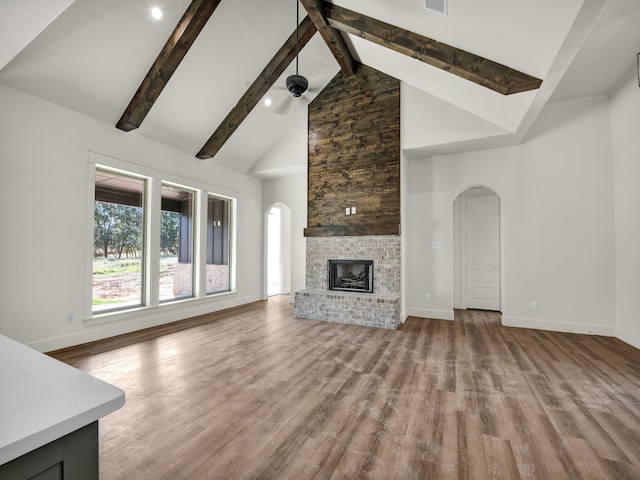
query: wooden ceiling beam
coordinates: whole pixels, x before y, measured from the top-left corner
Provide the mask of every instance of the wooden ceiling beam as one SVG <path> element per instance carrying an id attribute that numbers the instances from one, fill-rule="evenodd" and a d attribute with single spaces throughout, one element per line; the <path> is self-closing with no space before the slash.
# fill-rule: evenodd
<path id="1" fill-rule="evenodd" d="M 117 128 L 126 131 L 130 131 L 139 127 L 190 48 L 219 4 L 221 0 L 193 0 L 185 12 L 148 72 L 116 125 Z"/>
<path id="2" fill-rule="evenodd" d="M 205 159 L 213 157 L 217 153 L 276 81 L 282 74 L 290 63 L 295 59 L 298 47 L 300 51 L 308 42 L 317 30 L 311 19 L 307 16 L 300 24 L 298 29 L 299 39 L 299 47 L 296 46 L 296 34 L 295 30 L 267 65 L 205 144 L 197 154 L 196 158 Z"/>
<path id="3" fill-rule="evenodd" d="M 449 72 L 470 81 L 505 95 L 537 89 L 541 86 L 542 80 L 479 56 L 420 35 L 323 1 L 322 12 L 329 25 L 341 31 L 355 35 Z"/>
<path id="4" fill-rule="evenodd" d="M 302 4 L 341 68 L 342 73 L 346 76 L 350 76 L 355 74 L 358 64 L 352 55 L 340 31 L 337 30 L 328 24 L 323 12 L 322 0 L 301 0 Z"/>

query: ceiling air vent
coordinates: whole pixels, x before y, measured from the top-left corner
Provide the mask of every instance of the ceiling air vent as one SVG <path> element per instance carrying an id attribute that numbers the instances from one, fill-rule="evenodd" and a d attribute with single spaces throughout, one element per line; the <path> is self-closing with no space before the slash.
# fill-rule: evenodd
<path id="1" fill-rule="evenodd" d="M 446 15 L 447 13 L 447 0 L 425 0 L 425 7 L 430 10 Z"/>

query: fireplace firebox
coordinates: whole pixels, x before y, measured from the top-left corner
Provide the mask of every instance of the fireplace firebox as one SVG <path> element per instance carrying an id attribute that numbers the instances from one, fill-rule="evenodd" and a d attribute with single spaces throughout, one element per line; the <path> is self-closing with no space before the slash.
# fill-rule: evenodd
<path id="1" fill-rule="evenodd" d="M 329 260 L 329 290 L 351 291 L 356 292 L 373 293 L 373 260 Z"/>

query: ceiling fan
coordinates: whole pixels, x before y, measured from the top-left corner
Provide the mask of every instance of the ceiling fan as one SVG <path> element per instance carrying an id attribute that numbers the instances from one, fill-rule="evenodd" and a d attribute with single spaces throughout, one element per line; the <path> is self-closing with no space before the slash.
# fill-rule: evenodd
<path id="1" fill-rule="evenodd" d="M 309 83 L 306 77 L 299 74 L 299 1 L 296 0 L 296 69 L 295 74 L 288 76 L 286 80 L 286 91 L 281 87 L 274 87 L 274 90 L 281 91 L 276 94 L 279 98 L 275 102 L 274 112 L 283 115 L 289 114 L 295 112 L 300 98 L 307 92 L 314 92 L 314 89 L 309 90 Z M 279 93 L 281 92 L 289 92 L 286 94 Z"/>
<path id="2" fill-rule="evenodd" d="M 305 106 L 311 102 L 313 96 L 320 91 L 320 89 L 310 88 L 305 89 L 305 91 L 299 94 L 292 93 L 288 86 L 274 86 L 272 88 L 272 94 L 271 99 L 272 103 L 271 108 L 274 113 L 281 115 L 288 115 L 296 112 L 298 108 Z M 287 78 L 295 77 L 297 75 L 292 75 Z M 302 77 L 306 81 L 306 77 Z"/>

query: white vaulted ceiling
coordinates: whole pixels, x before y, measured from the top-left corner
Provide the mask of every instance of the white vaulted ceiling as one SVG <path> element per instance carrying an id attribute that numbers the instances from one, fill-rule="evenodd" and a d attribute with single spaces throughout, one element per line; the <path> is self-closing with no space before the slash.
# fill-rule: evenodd
<path id="1" fill-rule="evenodd" d="M 408 154 L 461 150 L 520 140 L 546 102 L 606 93 L 635 63 L 635 54 L 640 48 L 640 2 L 633 0 L 448 0 L 448 16 L 425 9 L 423 0 L 333 0 L 335 4 L 503 64 L 544 80 L 539 90 L 505 96 L 352 35 L 344 35 L 355 59 L 401 80 L 409 102 L 402 101 L 412 120 L 431 132 L 424 135 L 410 133 L 402 140 Z M 115 125 L 188 5 L 190 0 L 156 0 L 165 13 L 159 22 L 150 18 L 150 0 L 4 0 L 0 2 L 0 83 Z M 195 155 L 295 28 L 295 2 L 291 0 L 222 0 L 138 130 L 125 134 L 147 136 Z M 250 172 L 272 145 L 306 119 L 303 114 L 279 115 L 274 113 L 285 78 L 296 70 L 293 63 L 268 94 L 276 103 L 269 109 L 260 102 L 212 160 L 245 173 Z M 308 77 L 314 96 L 339 70 L 339 66 L 318 33 L 300 53 L 300 73 Z M 300 7 L 301 18 L 307 13 Z"/>

